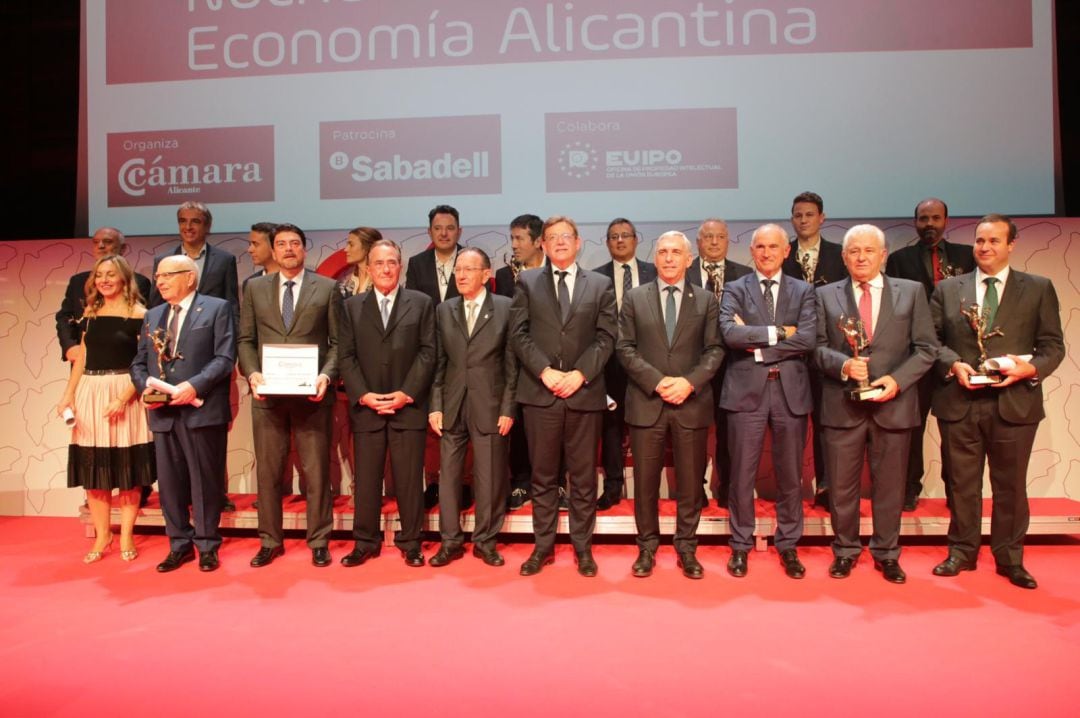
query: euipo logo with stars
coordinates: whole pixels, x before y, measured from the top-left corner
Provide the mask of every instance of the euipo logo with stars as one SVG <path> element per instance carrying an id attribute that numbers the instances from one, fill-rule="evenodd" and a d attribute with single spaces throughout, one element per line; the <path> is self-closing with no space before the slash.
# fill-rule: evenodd
<path id="1" fill-rule="evenodd" d="M 559 154 L 558 161 L 560 170 L 570 177 L 577 179 L 589 177 L 597 168 L 599 163 L 598 154 L 589 142 L 575 141 L 565 145 Z"/>

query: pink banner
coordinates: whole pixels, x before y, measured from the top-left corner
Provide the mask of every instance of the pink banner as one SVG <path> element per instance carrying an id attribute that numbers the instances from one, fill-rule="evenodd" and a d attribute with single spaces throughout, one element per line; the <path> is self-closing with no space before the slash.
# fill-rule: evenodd
<path id="1" fill-rule="evenodd" d="M 108 163 L 108 206 L 118 207 L 178 204 L 188 200 L 218 203 L 274 201 L 274 128 L 270 126 L 242 127 L 109 133 L 107 141 Z"/>
<path id="2" fill-rule="evenodd" d="M 496 115 L 454 117 L 365 120 L 320 123 L 320 195 L 322 199 L 349 199 L 373 197 L 440 196 L 471 194 L 496 194 L 501 192 L 501 132 L 500 117 Z"/>
<path id="3" fill-rule="evenodd" d="M 545 114 L 545 131 L 547 192 L 737 188 L 738 184 L 736 109 L 727 108 L 644 111 L 640 110 Z"/>
<path id="4" fill-rule="evenodd" d="M 572 3 L 523 0 L 512 5 L 481 0 L 417 0 L 399 3 L 339 0 L 317 2 L 253 0 L 109 0 L 106 6 L 106 76 L 108 84 L 415 67 L 665 57 L 840 52 L 948 50 L 1032 47 L 1032 0 L 781 0 L 734 3 L 730 0 L 668 0 L 662 4 L 648 0 L 576 0 Z"/>

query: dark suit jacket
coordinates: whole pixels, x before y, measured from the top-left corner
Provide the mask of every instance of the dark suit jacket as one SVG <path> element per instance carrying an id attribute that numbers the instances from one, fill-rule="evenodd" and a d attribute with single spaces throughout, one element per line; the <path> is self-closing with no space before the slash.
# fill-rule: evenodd
<path id="1" fill-rule="evenodd" d="M 657 276 L 655 265 L 640 260 L 636 258 L 634 260 L 637 266 L 639 283 L 638 286 L 644 285 L 649 282 L 655 281 Z M 615 277 L 614 268 L 614 261 L 610 261 L 592 270 L 607 277 L 611 280 L 614 286 Z"/>
<path id="2" fill-rule="evenodd" d="M 510 298 L 513 297 L 516 285 L 511 268 L 507 265 L 496 270 L 494 279 L 495 283 L 494 293 L 498 295 Z"/>
<path id="3" fill-rule="evenodd" d="M 442 300 L 440 296 L 434 246 L 422 252 L 409 258 L 405 284 L 409 289 L 425 293 L 436 307 Z M 459 296 L 454 276 L 451 272 L 448 282 L 446 299 Z M 456 250 L 460 251 L 462 246 L 458 245 Z"/>
<path id="4" fill-rule="evenodd" d="M 342 298 L 333 280 L 306 269 L 294 307 L 294 319 L 288 331 L 284 327 L 278 299 L 282 275 L 277 273 L 254 278 L 247 283 L 243 298 L 238 345 L 240 371 L 246 377 L 261 370 L 262 347 L 266 344 L 317 344 L 319 354 L 319 373 L 328 376 L 331 384 L 322 401 L 332 403 L 335 399 L 333 386 L 338 374 L 338 342 L 337 329 L 340 321 Z M 278 404 L 279 398 L 270 396 L 264 400 L 252 401 L 252 407 L 258 409 L 272 409 Z"/>
<path id="5" fill-rule="evenodd" d="M 849 276 L 847 269 L 843 261 L 841 245 L 836 243 L 830 242 L 821 236 L 818 259 L 812 282 L 815 288 L 838 281 Z M 783 264 L 782 271 L 787 275 L 802 280 L 804 279 L 803 272 L 798 260 L 798 239 L 790 241 L 790 252 Z"/>
<path id="6" fill-rule="evenodd" d="M 485 433 L 497 433 L 499 416 L 514 417 L 517 409 L 515 398 L 518 374 L 518 361 L 509 342 L 510 298 L 487 293 L 477 316 L 472 336 L 468 335 L 464 302 L 460 296 L 445 301 L 436 308 L 437 340 L 437 361 L 431 395 L 430 412 L 442 411 L 444 428 L 454 427 L 463 406 L 467 401 L 469 418 Z"/>
<path id="7" fill-rule="evenodd" d="M 817 325 L 817 347 L 813 355 L 815 367 L 823 373 L 822 403 L 820 409 L 822 426 L 852 427 L 869 418 L 888 430 L 912 428 L 921 425 L 917 382 L 933 365 L 939 346 L 929 312 L 929 307 L 917 282 L 885 276 L 878 316 L 871 343 L 862 353 L 870 357 L 869 366 L 871 381 L 889 374 L 898 382 L 900 393 L 885 403 L 849 400 L 846 395 L 856 384 L 841 379 L 842 366 L 854 354 L 838 324 L 841 316 L 859 316 L 852 280 L 847 279 L 816 289 Z"/>
<path id="8" fill-rule="evenodd" d="M 171 407 L 166 405 L 148 411 L 149 428 L 155 432 L 171 431 L 176 420 L 191 428 L 225 425 L 232 420 L 230 401 L 230 379 L 236 359 L 236 351 L 232 306 L 224 300 L 196 294 L 181 328 L 178 352 L 182 358 L 166 364 L 166 382 L 176 385 L 188 380 L 204 403 L 199 409 L 189 405 Z M 147 311 L 137 351 L 130 368 L 131 378 L 139 394 L 145 391 L 148 376 L 159 377 L 158 358 L 148 334 L 157 329 L 166 329 L 168 305 L 160 305 Z"/>
<path id="9" fill-rule="evenodd" d="M 727 259 L 724 259 L 724 281 L 725 285 L 748 274 L 753 273 L 753 268 Z M 702 261 L 700 257 L 696 257 L 689 268 L 686 275 L 686 279 L 697 286 L 706 287 L 707 282 L 702 280 Z"/>
<path id="10" fill-rule="evenodd" d="M 796 415 L 807 414 L 813 409 L 806 358 L 816 345 L 816 314 L 814 289 L 800 279 L 782 275 L 775 310 L 775 321 L 770 321 L 765 307 L 763 293 L 755 272 L 726 284 L 720 310 L 720 329 L 728 351 L 720 407 L 729 411 L 751 411 L 762 404 L 769 370 L 773 365 L 779 367 L 781 384 L 789 409 Z M 769 325 L 796 326 L 796 334 L 769 347 Z M 763 362 L 757 362 L 753 353 L 747 349 L 761 349 Z M 741 326 L 734 321 L 736 314 L 746 323 Z"/>
<path id="11" fill-rule="evenodd" d="M 606 389 L 603 374 L 604 367 L 613 350 L 617 331 L 617 314 L 614 291 L 610 280 L 599 274 L 578 268 L 568 320 L 563 324 L 556 294 L 551 265 L 523 271 L 518 278 L 518 288 L 513 300 L 511 315 L 511 342 L 521 364 L 518 385 L 518 403 L 540 406 L 551 406 L 556 398 L 539 378 L 543 370 L 549 367 L 562 371 L 580 370 L 585 377 L 585 384 L 565 401 L 570 408 L 581 411 L 603 411 L 606 407 Z"/>
<path id="12" fill-rule="evenodd" d="M 434 307 L 429 297 L 423 293 L 401 287 L 393 305 L 387 326 L 384 330 L 374 289 L 346 299 L 339 329 L 339 365 L 349 402 L 349 410 L 354 432 L 381 430 L 388 424 L 397 429 L 425 429 L 428 419 L 428 402 L 436 360 L 436 344 Z M 359 403 L 360 397 L 369 392 L 389 393 L 400 389 L 414 401 L 389 416 L 380 415 Z"/>
<path id="13" fill-rule="evenodd" d="M 988 387 L 976 390 L 965 389 L 953 378 L 946 378 L 953 364 L 959 360 L 977 368 L 979 355 L 974 333 L 961 311 L 976 302 L 975 272 L 943 280 L 935 289 L 930 302 L 931 315 L 942 346 L 938 356 L 937 371 L 943 382 L 933 395 L 931 409 L 941 421 L 958 421 L 965 417 L 976 394 L 995 392 L 1000 418 L 1015 424 L 1036 424 L 1045 416 L 1041 383 L 1058 367 L 1065 355 L 1058 299 L 1051 281 L 1047 278 L 1011 269 L 1001 297 L 995 323 L 1005 334 L 986 341 L 988 356 L 1034 354 L 1031 363 L 1036 366 L 1038 381 L 1021 381 L 1002 389 Z"/>
<path id="14" fill-rule="evenodd" d="M 655 280 L 631 290 L 624 297 L 620 318 L 616 353 L 629 378 L 625 399 L 625 421 L 632 426 L 653 426 L 659 418 L 665 403 L 654 390 L 664 376 L 684 377 L 693 385 L 694 391 L 682 405 L 668 405 L 681 426 L 688 428 L 706 428 L 712 424 L 715 404 L 711 380 L 724 358 L 718 323 L 719 306 L 713 294 L 686 281 L 673 340 L 669 345 L 662 311 L 659 285 Z"/>
<path id="15" fill-rule="evenodd" d="M 204 267 L 199 279 L 198 292 L 201 294 L 220 298 L 230 302 L 234 308 L 234 316 L 238 318 L 239 312 L 238 280 L 236 260 L 234 256 L 227 252 L 207 243 Z M 183 254 L 183 247 L 181 243 L 174 251 L 155 256 L 152 274 L 156 274 L 158 263 L 167 256 Z M 155 286 L 153 286 L 148 307 L 155 307 L 163 302 Z"/>
<path id="16" fill-rule="evenodd" d="M 934 291 L 933 279 L 924 261 L 924 246 L 918 243 L 900 249 L 888 255 L 885 272 L 889 276 L 919 281 L 924 287 L 928 300 Z M 951 266 L 960 270 L 961 274 L 975 271 L 975 265 L 972 246 L 952 243 L 942 240 L 939 248 L 944 249 L 945 261 Z"/>
<path id="17" fill-rule="evenodd" d="M 90 275 L 89 271 L 78 273 L 70 278 L 60 309 L 55 315 L 57 336 L 60 346 L 62 360 L 66 360 L 66 353 L 69 348 L 80 344 L 83 332 L 82 325 L 77 322 L 82 316 L 84 310 L 85 294 L 85 285 Z M 148 301 L 151 288 L 150 280 L 143 275 L 135 273 L 135 281 L 144 302 Z"/>

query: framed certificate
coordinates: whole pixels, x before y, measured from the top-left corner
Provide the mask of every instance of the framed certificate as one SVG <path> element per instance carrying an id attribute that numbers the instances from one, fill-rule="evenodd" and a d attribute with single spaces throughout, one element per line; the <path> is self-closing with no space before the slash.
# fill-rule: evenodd
<path id="1" fill-rule="evenodd" d="M 256 388 L 256 392 L 261 396 L 286 395 L 313 396 L 317 394 L 316 382 L 318 374 L 318 344 L 265 344 L 262 348 L 262 373 L 265 383 Z"/>

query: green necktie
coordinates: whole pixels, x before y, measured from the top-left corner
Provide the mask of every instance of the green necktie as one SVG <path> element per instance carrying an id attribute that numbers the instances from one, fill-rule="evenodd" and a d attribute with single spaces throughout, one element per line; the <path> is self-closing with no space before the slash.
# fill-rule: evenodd
<path id="1" fill-rule="evenodd" d="M 994 277 L 987 277 L 984 281 L 986 288 L 983 305 L 983 310 L 984 314 L 987 318 L 987 329 L 992 330 L 994 326 L 994 322 L 998 308 L 999 302 L 998 293 L 996 287 L 998 279 Z"/>

